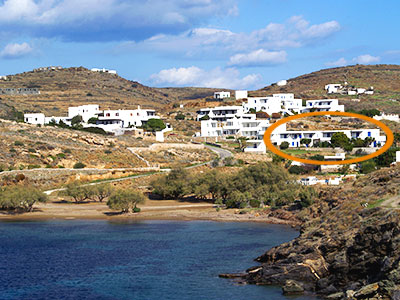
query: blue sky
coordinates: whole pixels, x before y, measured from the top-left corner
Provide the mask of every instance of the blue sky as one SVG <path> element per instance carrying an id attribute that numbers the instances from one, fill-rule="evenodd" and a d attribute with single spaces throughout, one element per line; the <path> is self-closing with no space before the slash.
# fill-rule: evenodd
<path id="1" fill-rule="evenodd" d="M 121 76 L 151 86 L 198 86 L 240 89 L 257 89 L 274 82 L 329 67 L 358 64 L 398 64 L 400 60 L 400 41 L 398 37 L 400 2 L 395 0 L 378 1 L 364 0 L 343 1 L 337 0 L 145 0 L 0 0 L 0 75 L 12 74 L 31 70 L 40 66 L 59 65 L 65 67 L 78 66 L 116 69 Z"/>

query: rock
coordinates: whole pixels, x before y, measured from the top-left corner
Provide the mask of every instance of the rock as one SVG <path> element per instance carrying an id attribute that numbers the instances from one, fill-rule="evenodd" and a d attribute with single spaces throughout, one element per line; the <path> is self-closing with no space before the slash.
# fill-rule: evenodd
<path id="1" fill-rule="evenodd" d="M 344 298 L 344 294 L 343 292 L 339 292 L 337 293 L 331 294 L 326 297 L 326 299 L 335 300 L 339 300 Z"/>
<path id="2" fill-rule="evenodd" d="M 359 298 L 365 298 L 368 296 L 372 296 L 376 293 L 379 288 L 379 287 L 378 283 L 374 283 L 365 286 L 359 290 L 354 294 L 354 297 Z"/>
<path id="3" fill-rule="evenodd" d="M 352 299 L 355 293 L 355 291 L 353 290 L 347 290 L 346 292 L 346 296 L 348 299 Z"/>
<path id="4" fill-rule="evenodd" d="M 304 288 L 303 287 L 300 283 L 293 280 L 287 280 L 285 284 L 282 288 L 282 289 L 284 295 L 301 294 L 304 292 Z"/>

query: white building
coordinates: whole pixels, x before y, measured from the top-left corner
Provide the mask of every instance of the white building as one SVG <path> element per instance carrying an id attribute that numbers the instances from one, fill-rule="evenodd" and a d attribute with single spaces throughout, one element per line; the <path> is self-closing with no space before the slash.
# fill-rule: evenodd
<path id="1" fill-rule="evenodd" d="M 281 80 L 277 82 L 276 85 L 279 86 L 286 86 L 287 84 L 287 80 Z"/>
<path id="2" fill-rule="evenodd" d="M 301 178 L 299 182 L 300 182 L 300 184 L 308 186 L 312 185 L 316 185 L 318 183 L 318 179 L 314 176 L 308 176 L 310 177 L 302 178 Z"/>
<path id="3" fill-rule="evenodd" d="M 382 113 L 382 114 L 378 116 L 374 116 L 373 118 L 377 120 L 387 120 L 396 122 L 400 122 L 400 120 L 399 115 L 393 114 L 388 114 Z"/>
<path id="4" fill-rule="evenodd" d="M 257 120 L 255 114 L 248 114 L 243 116 L 236 118 L 227 119 L 226 121 L 212 120 L 213 119 L 201 121 L 201 137 L 237 136 L 250 137 L 255 137 L 265 132 L 265 130 L 270 126 L 269 120 L 265 119 Z"/>
<path id="5" fill-rule="evenodd" d="M 103 68 L 101 69 L 96 68 L 92 68 L 91 71 L 96 72 L 103 73 L 107 73 L 116 75 L 117 73 L 117 71 L 115 70 L 111 70 Z"/>
<path id="6" fill-rule="evenodd" d="M 325 90 L 326 90 L 328 94 L 337 93 L 338 93 L 341 88 L 342 90 L 342 85 L 340 84 L 327 84 L 329 85 L 325 85 Z"/>
<path id="7" fill-rule="evenodd" d="M 321 131 L 317 130 L 309 131 L 287 131 L 285 123 L 274 130 L 271 136 L 271 143 L 279 147 L 283 142 L 287 142 L 291 148 L 303 146 L 300 141 L 304 138 L 310 139 L 311 143 L 304 146 L 309 147 L 313 146 L 315 142 L 330 142 L 333 134 L 339 132 L 343 132 L 349 139 L 353 138 L 358 139 L 356 138 L 364 139 L 368 137 L 374 138 L 374 140 L 369 147 L 373 148 L 383 146 L 386 141 L 386 136 L 380 136 L 380 129 L 365 129 L 343 130 L 331 130 Z M 255 139 L 249 140 L 247 141 L 249 146 L 245 150 L 245 152 L 266 153 L 266 147 L 263 140 L 263 133 Z"/>
<path id="8" fill-rule="evenodd" d="M 139 127 L 151 119 L 159 119 L 160 117 L 156 115 L 155 111 L 151 109 L 141 109 L 139 105 L 136 110 L 107 110 L 103 111 L 99 110 L 99 105 L 92 104 L 90 105 L 84 105 L 76 107 L 68 107 L 68 117 L 45 117 L 45 115 L 40 113 L 30 114 L 24 114 L 24 122 L 31 124 L 40 124 L 42 125 L 52 123 L 50 122 L 60 123 L 61 121 L 70 126 L 72 118 L 78 115 L 82 116 L 82 124 L 84 128 L 93 127 L 101 128 L 105 131 L 118 135 L 124 134 L 126 131 L 130 131 L 137 127 Z M 88 122 L 91 118 L 95 118 L 94 122 Z M 171 131 L 172 127 L 168 126 L 166 130 Z"/>
<path id="9" fill-rule="evenodd" d="M 302 109 L 302 112 L 319 111 L 335 111 L 344 112 L 344 105 L 339 105 L 339 103 L 337 99 L 322 99 L 320 100 L 308 100 L 307 99 L 305 108 Z"/>
<path id="10" fill-rule="evenodd" d="M 262 111 L 268 113 L 268 114 L 285 112 L 291 114 L 292 111 L 299 113 L 302 108 L 302 99 L 294 99 L 294 94 L 289 93 L 285 94 L 273 94 L 272 96 L 264 97 L 248 97 L 247 103 L 244 103 L 245 112 L 249 112 L 252 108 L 256 111 Z"/>
<path id="11" fill-rule="evenodd" d="M 85 123 L 91 118 L 97 118 L 98 116 L 101 112 L 99 109 L 99 105 L 95 104 L 88 104 L 90 105 L 85 105 L 74 107 L 69 107 L 68 110 L 68 118 L 71 119 L 76 116 L 80 115 Z"/>
<path id="12" fill-rule="evenodd" d="M 210 119 L 215 120 L 222 121 L 226 121 L 226 120 L 234 117 L 241 116 L 244 114 L 244 110 L 243 106 L 218 106 L 220 107 L 208 108 L 201 109 L 196 113 L 198 114 L 196 118 L 198 122 L 199 120 L 207 115 Z"/>
<path id="13" fill-rule="evenodd" d="M 236 91 L 235 92 L 235 99 L 237 100 L 242 99 L 246 99 L 248 96 L 248 91 L 246 90 L 238 90 Z"/>
<path id="14" fill-rule="evenodd" d="M 104 110 L 99 116 L 98 124 L 104 123 L 110 120 L 118 120 L 122 121 L 122 128 L 136 127 L 140 127 L 150 119 L 159 119 L 160 117 L 156 115 L 155 110 L 149 109 L 141 109 L 139 105 L 138 108 L 134 110 Z"/>
<path id="15" fill-rule="evenodd" d="M 214 94 L 214 98 L 217 99 L 229 98 L 230 96 L 230 92 L 225 91 L 221 91 L 219 92 L 215 92 Z"/>
<path id="16" fill-rule="evenodd" d="M 44 125 L 45 123 L 45 115 L 42 113 L 27 113 L 29 114 L 24 114 L 24 122 L 27 123 L 37 125 Z"/>
<path id="17" fill-rule="evenodd" d="M 396 164 L 399 163 L 400 163 L 400 151 L 396 151 Z"/>

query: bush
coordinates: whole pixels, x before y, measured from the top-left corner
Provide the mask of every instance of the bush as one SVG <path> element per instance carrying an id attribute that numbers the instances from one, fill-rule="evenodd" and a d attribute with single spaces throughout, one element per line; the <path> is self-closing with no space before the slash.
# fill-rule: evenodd
<path id="1" fill-rule="evenodd" d="M 14 144 L 16 146 L 24 146 L 24 143 L 20 141 L 15 141 Z"/>
<path id="2" fill-rule="evenodd" d="M 79 130 L 83 131 L 97 134 L 107 135 L 107 133 L 104 129 L 97 127 L 87 127 L 86 128 L 82 128 Z"/>
<path id="3" fill-rule="evenodd" d="M 175 120 L 185 120 L 185 115 L 181 114 L 183 113 L 179 113 L 175 116 Z"/>
<path id="4" fill-rule="evenodd" d="M 140 192 L 132 190 L 119 190 L 112 194 L 107 203 L 107 204 L 110 209 L 117 210 L 121 210 L 122 213 L 126 213 L 130 211 L 135 212 L 140 212 L 140 208 L 138 211 L 137 204 L 144 203 L 146 199 L 146 197 Z"/>
<path id="5" fill-rule="evenodd" d="M 105 150 L 104 153 L 107 154 L 111 154 L 113 152 L 110 150 Z"/>
<path id="6" fill-rule="evenodd" d="M 205 120 L 209 120 L 210 119 L 209 115 L 205 115 L 199 119 L 201 121 Z"/>
<path id="7" fill-rule="evenodd" d="M 63 153 L 58 153 L 56 156 L 59 158 L 63 159 L 67 156 Z"/>
<path id="8" fill-rule="evenodd" d="M 15 181 L 18 182 L 25 180 L 25 178 L 26 178 L 24 174 L 17 174 L 15 177 Z"/>
<path id="9" fill-rule="evenodd" d="M 96 124 L 98 120 L 99 119 L 95 117 L 91 117 L 88 121 L 88 124 Z"/>
<path id="10" fill-rule="evenodd" d="M 375 170 L 376 169 L 376 165 L 374 161 L 375 160 L 369 160 L 362 162 L 360 165 L 360 169 L 361 173 L 367 174 Z"/>
<path id="11" fill-rule="evenodd" d="M 70 149 L 65 149 L 63 152 L 66 154 L 68 154 L 72 153 Z"/>
<path id="12" fill-rule="evenodd" d="M 29 148 L 28 151 L 30 153 L 36 153 L 36 150 L 32 148 Z"/>
<path id="13" fill-rule="evenodd" d="M 81 162 L 78 162 L 74 164 L 73 168 L 76 169 L 82 169 L 86 167 L 86 166 L 85 164 Z"/>
<path id="14" fill-rule="evenodd" d="M 305 187 L 300 191 L 299 195 L 300 201 L 300 205 L 301 203 L 302 207 L 307 207 L 313 204 L 315 199 L 317 196 L 316 192 L 315 191 L 312 187 Z"/>
<path id="15" fill-rule="evenodd" d="M 298 175 L 301 174 L 306 174 L 307 172 L 307 170 L 302 166 L 294 165 L 292 166 L 288 169 L 288 170 L 290 174 L 294 174 Z"/>
<path id="16" fill-rule="evenodd" d="M 279 147 L 280 147 L 281 150 L 284 150 L 289 148 L 289 143 L 285 141 L 286 142 L 282 142 Z"/>
<path id="17" fill-rule="evenodd" d="M 74 116 L 71 120 L 71 125 L 73 126 L 81 124 L 83 121 L 83 119 L 81 115 L 78 115 Z"/>

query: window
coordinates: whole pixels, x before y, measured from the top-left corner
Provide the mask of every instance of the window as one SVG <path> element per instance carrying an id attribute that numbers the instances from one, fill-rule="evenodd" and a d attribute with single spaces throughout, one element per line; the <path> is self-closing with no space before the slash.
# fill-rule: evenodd
<path id="1" fill-rule="evenodd" d="M 110 113 L 106 113 L 106 116 L 109 117 L 110 117 Z"/>
<path id="2" fill-rule="evenodd" d="M 119 113 L 116 113 L 115 116 L 119 116 Z"/>

